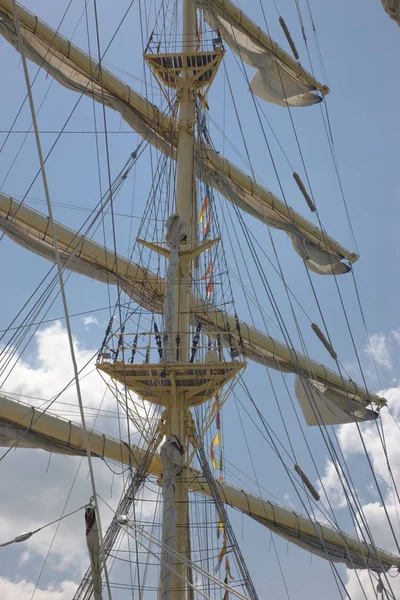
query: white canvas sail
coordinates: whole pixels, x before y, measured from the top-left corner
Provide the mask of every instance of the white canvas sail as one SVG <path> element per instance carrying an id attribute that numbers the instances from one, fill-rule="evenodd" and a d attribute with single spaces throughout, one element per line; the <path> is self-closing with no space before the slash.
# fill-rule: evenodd
<path id="1" fill-rule="evenodd" d="M 257 70 L 250 83 L 250 88 L 254 94 L 266 101 L 282 106 L 309 106 L 320 102 L 329 91 L 328 87 L 321 84 L 298 63 L 294 60 L 259 27 L 244 14 L 238 7 L 228 0 L 197 0 L 197 5 L 203 9 L 206 21 L 212 29 L 218 31 L 223 39 L 241 60 Z"/>
<path id="2" fill-rule="evenodd" d="M 400 558 L 335 529 L 280 506 L 246 491 L 224 483 L 216 482 L 221 500 L 226 504 L 231 506 L 246 514 L 278 535 L 320 557 L 345 564 L 348 568 L 370 569 L 380 573 L 394 566 L 400 568 Z M 25 435 L 27 429 L 33 441 L 36 435 L 36 447 L 41 449 L 43 437 L 48 441 L 42 449 L 49 450 L 48 443 L 54 443 L 57 448 L 65 447 L 68 454 L 75 451 L 78 455 L 85 449 L 82 426 L 52 415 L 34 407 L 0 396 L 0 423 L 12 424 L 19 433 L 18 438 Z M 145 454 L 143 450 L 89 429 L 88 434 L 91 453 L 93 457 L 103 457 L 135 468 L 139 465 Z M 188 483 L 191 490 L 208 496 L 212 495 L 208 485 L 202 474 L 194 469 L 189 469 Z M 162 468 L 159 456 L 155 454 L 150 463 L 148 473 L 157 477 L 161 476 Z M 7 444 L 0 436 L 0 445 L 10 446 L 15 441 L 10 437 Z"/>
<path id="3" fill-rule="evenodd" d="M 295 380 L 295 393 L 306 421 L 309 426 L 318 425 L 331 425 L 373 420 L 379 416 L 377 412 L 366 408 L 359 402 L 355 402 L 353 396 L 346 394 L 341 390 L 332 386 L 322 384 L 317 381 L 296 375 Z"/>
<path id="4" fill-rule="evenodd" d="M 94 506 L 91 505 L 86 507 L 85 512 L 86 538 L 87 545 L 90 559 L 93 590 L 93 594 L 94 600 L 102 600 L 101 556 L 98 525 L 96 517 L 96 511 Z"/>
<path id="5" fill-rule="evenodd" d="M 383 8 L 390 17 L 400 26 L 400 4 L 399 0 L 381 0 Z"/>
<path id="6" fill-rule="evenodd" d="M 282 343 L 239 320 L 239 327 L 234 317 L 192 295 L 191 300 L 191 311 L 194 319 L 201 323 L 205 331 L 228 333 L 238 348 L 243 342 L 243 348 L 248 359 L 284 372 L 299 373 L 316 380 L 325 386 L 345 390 L 351 397 L 365 405 L 372 403 L 379 405 L 385 404 L 385 400 L 347 379 L 337 374 Z M 112 285 L 118 284 L 133 299 L 148 310 L 161 314 L 163 310 L 165 282 L 162 278 L 114 253 L 61 225 L 55 225 L 59 248 L 66 268 L 75 272 Z M 51 261 L 55 262 L 53 241 L 48 226 L 48 219 L 42 214 L 0 194 L 0 230 L 21 245 Z M 222 335 L 223 342 L 229 347 L 230 341 Z"/>
<path id="7" fill-rule="evenodd" d="M 177 126 L 176 122 L 105 69 L 101 67 L 86 54 L 20 6 L 18 11 L 26 56 L 44 69 L 62 85 L 91 97 L 118 111 L 130 126 L 159 150 L 170 156 L 175 156 L 177 137 Z M 357 254 L 347 250 L 321 230 L 292 209 L 269 190 L 255 181 L 222 156 L 203 144 L 197 156 L 197 174 L 230 201 L 261 221 L 288 234 L 296 251 L 303 259 L 307 267 L 320 274 L 340 274 L 348 272 L 351 264 L 358 259 Z M 0 0 L 0 33 L 16 48 L 17 41 L 11 0 Z"/>

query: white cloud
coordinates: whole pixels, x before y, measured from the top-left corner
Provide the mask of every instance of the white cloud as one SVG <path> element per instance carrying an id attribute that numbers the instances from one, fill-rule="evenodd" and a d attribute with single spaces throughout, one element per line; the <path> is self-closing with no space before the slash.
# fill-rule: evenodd
<path id="1" fill-rule="evenodd" d="M 377 427 L 377 423 L 371 422 L 360 425 L 363 439 L 386 506 L 382 504 L 371 475 L 369 478 L 372 482 L 364 492 L 371 497 L 371 489 L 374 496 L 374 501 L 364 501 L 362 511 L 377 546 L 398 555 L 398 549 L 388 522 L 385 507 L 395 533 L 399 532 L 399 522 L 398 501 L 395 497 L 392 478 L 400 488 L 400 456 L 398 450 L 400 411 L 400 387 L 394 387 L 383 391 L 382 395 L 387 399 L 390 410 L 383 408 L 378 424 L 384 444 L 383 446 Z M 371 584 L 369 572 L 347 570 L 347 579 L 346 584 L 347 590 L 352 600 L 369 600 L 376 599 L 376 577 Z M 338 439 L 348 465 L 351 458 L 357 456 L 365 456 L 364 448 L 356 425 L 344 425 L 337 429 Z M 339 491 L 341 486 L 338 482 L 337 474 L 331 461 L 327 461 L 323 481 L 332 504 L 337 508 L 346 508 L 346 502 L 343 494 Z M 389 583 L 382 577 L 383 584 L 389 589 L 390 584 L 395 597 L 400 597 L 400 577 L 396 579 L 388 578 Z M 370 474 L 367 462 L 365 462 L 366 473 Z M 388 462 L 392 470 L 389 474 Z M 356 468 L 361 468 L 359 461 Z"/>
<path id="2" fill-rule="evenodd" d="M 369 344 L 366 350 L 367 354 L 372 357 L 375 361 L 378 367 L 382 367 L 390 371 L 393 367 L 393 364 L 390 352 L 390 339 L 386 335 L 381 333 L 377 333 L 369 337 Z"/>
<path id="3" fill-rule="evenodd" d="M 400 330 L 393 330 L 390 332 L 393 339 L 400 345 Z"/>
<path id="4" fill-rule="evenodd" d="M 38 332 L 35 336 L 35 348 L 28 360 L 20 357 L 12 369 L 10 364 L 9 375 L 2 387 L 5 393 L 9 393 L 17 395 L 30 396 L 28 402 L 37 405 L 42 405 L 42 400 L 50 399 L 59 393 L 74 377 L 73 369 L 66 330 L 62 326 L 60 322 L 55 322 L 50 326 Z M 84 349 L 76 339 L 74 339 L 74 348 L 79 371 L 87 366 L 80 376 L 81 391 L 84 406 L 99 407 L 104 393 L 105 385 L 101 378 L 94 368 L 96 349 Z M 56 410 L 62 410 L 62 402 L 77 406 L 77 397 L 75 385 L 73 383 L 62 395 Z M 111 392 L 106 394 L 103 403 L 103 408 L 111 408 L 115 406 L 115 401 Z M 71 409 L 65 408 L 65 412 L 70 416 Z M 78 416 L 74 416 L 72 420 L 78 420 Z"/>
<path id="5" fill-rule="evenodd" d="M 92 315 L 88 315 L 83 318 L 83 323 L 86 329 L 90 329 L 88 328 L 92 325 L 99 325 L 98 319 Z"/>
<path id="6" fill-rule="evenodd" d="M 398 450 L 398 441 L 400 433 L 398 422 L 400 421 L 400 387 L 394 387 L 383 391 L 382 394 L 388 401 L 388 407 L 381 410 L 380 417 L 378 423 L 372 422 L 360 425 L 360 431 L 372 463 L 374 471 L 381 480 L 387 485 L 391 486 L 391 478 L 388 468 L 388 461 L 395 481 L 400 482 L 400 456 Z M 344 425 L 338 429 L 338 436 L 341 447 L 346 456 L 357 454 L 364 454 L 364 450 L 361 438 L 355 425 Z M 381 436 L 385 443 L 383 447 L 377 428 L 377 423 L 381 431 Z"/>
<path id="7" fill-rule="evenodd" d="M 346 588 L 350 599 L 353 600 L 376 600 L 381 597 L 378 595 L 376 590 L 378 582 L 376 575 L 372 576 L 366 571 L 356 571 L 347 570 Z M 388 593 L 381 598 L 400 598 L 400 577 L 394 578 L 388 577 L 388 582 L 384 576 L 382 578 L 382 582 Z"/>
<path id="8" fill-rule="evenodd" d="M 86 456 L 82 461 L 82 465 L 77 473 L 81 458 L 51 454 L 40 450 L 18 449 L 9 453 L 0 464 L 1 483 L 3 492 L 0 496 L 0 542 L 5 542 L 24 532 L 38 528 L 60 517 L 65 503 L 70 494 L 65 513 L 87 504 L 92 494 Z M 38 407 L 44 403 L 41 399 L 53 398 L 73 377 L 73 373 L 66 332 L 60 323 L 56 322 L 35 335 L 36 345 L 28 360 L 20 357 L 4 386 L 4 391 Z M 74 340 L 78 369 L 90 362 L 80 378 L 83 401 L 89 424 L 93 423 L 96 412 L 100 405 L 108 412 L 98 416 L 95 428 L 119 437 L 119 426 L 125 433 L 124 418 L 119 424 L 117 418 L 110 418 L 116 410 L 116 400 L 94 368 L 95 350 L 83 348 L 78 340 Z M 83 514 L 83 510 L 61 522 L 46 568 L 57 574 L 56 580 L 81 578 L 88 561 Z M 2 574 L 7 573 L 3 562 L 14 552 L 18 553 L 21 572 L 17 573 L 14 565 L 7 571 L 15 577 L 26 572 L 26 563 L 40 560 L 40 564 L 48 551 L 56 528 L 54 524 L 32 536 L 28 541 L 2 549 Z M 98 493 L 114 508 L 122 492 L 122 477 L 114 477 L 103 460 L 93 459 Z M 50 412 L 54 412 L 74 421 L 79 421 L 75 386 L 71 385 L 51 407 Z M 0 598 L 25 598 L 31 584 L 25 581 L 14 583 L 7 580 L 2 584 L 12 596 L 0 592 Z M 64 600 L 65 588 L 61 587 L 42 590 L 34 599 Z M 103 503 L 100 507 L 104 532 L 112 517 L 112 512 Z M 151 502 L 147 516 L 153 515 L 154 502 Z M 139 411 L 142 416 L 145 412 L 139 406 Z M 131 433 L 135 434 L 135 428 L 131 425 Z M 5 451 L 0 448 L 0 456 Z M 151 493 L 146 489 L 146 497 Z M 74 595 L 69 593 L 68 600 Z"/>
<path id="9" fill-rule="evenodd" d="M 330 504 L 334 509 L 338 508 L 338 510 L 347 506 L 347 502 L 345 490 L 347 491 L 347 495 L 349 495 L 348 485 L 346 485 L 342 469 L 339 463 L 334 463 L 327 459 L 325 467 L 325 472 L 318 484 L 318 491 L 321 497 L 325 498 L 327 500 L 329 499 Z"/>
<path id="10" fill-rule="evenodd" d="M 31 600 L 35 587 L 34 583 L 23 580 L 19 581 L 12 581 L 4 577 L 0 577 L 0 596 L 1 600 Z M 77 588 L 77 584 L 70 581 L 64 581 L 57 585 L 51 585 L 44 589 L 38 588 L 34 596 L 35 600 L 71 600 Z"/>

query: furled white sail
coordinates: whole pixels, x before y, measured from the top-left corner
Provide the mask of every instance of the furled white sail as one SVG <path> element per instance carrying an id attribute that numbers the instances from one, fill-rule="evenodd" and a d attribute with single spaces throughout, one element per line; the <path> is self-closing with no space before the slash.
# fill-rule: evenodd
<path id="1" fill-rule="evenodd" d="M 350 381 L 344 380 L 338 375 L 281 343 L 242 322 L 237 323 L 233 317 L 211 306 L 207 306 L 199 299 L 193 297 L 191 303 L 192 311 L 195 318 L 211 331 L 224 331 L 229 325 L 229 335 L 239 347 L 241 337 L 247 358 L 285 372 L 298 372 L 318 381 L 323 385 L 343 389 L 343 384 L 348 393 L 365 404 L 373 402 L 379 405 L 385 401 Z M 162 313 L 164 290 L 164 281 L 155 275 L 120 256 L 115 257 L 114 253 L 63 226 L 56 224 L 57 237 L 64 265 L 70 270 L 90 277 L 97 280 L 115 285 L 117 281 L 122 289 L 137 302 L 149 310 Z M 21 245 L 54 262 L 54 249 L 48 225 L 48 219 L 43 215 L 0 194 L 0 229 Z M 228 346 L 231 341 L 223 339 Z"/>
<path id="2" fill-rule="evenodd" d="M 202 148 L 203 161 L 208 167 L 202 178 L 211 186 L 244 211 L 273 228 L 285 231 L 291 240 L 295 250 L 304 260 L 307 268 L 321 275 L 332 274 L 336 275 L 346 273 L 351 270 L 351 263 L 358 259 L 357 254 L 348 251 L 306 219 L 297 213 L 270 191 L 258 184 L 250 177 L 219 154 L 210 149 Z M 350 264 L 341 262 L 347 258 Z"/>
<path id="3" fill-rule="evenodd" d="M 300 353 L 228 314 L 192 295 L 191 302 L 191 311 L 194 319 L 202 324 L 205 331 L 220 332 L 224 344 L 229 347 L 232 341 L 237 348 L 242 344 L 246 356 L 251 360 L 284 372 L 294 372 L 315 380 L 327 387 L 332 386 L 333 390 L 340 389 L 365 406 L 372 402 L 382 406 L 386 401 L 351 381 L 341 377 L 317 362 L 309 359 Z M 165 289 L 165 281 L 148 270 L 113 253 L 92 241 L 59 224 L 55 224 L 56 234 L 61 255 L 65 268 L 112 285 L 118 284 L 131 298 L 150 311 L 162 314 Z M 55 262 L 53 241 L 49 230 L 47 217 L 36 211 L 0 194 L 0 230 L 21 245 L 51 261 Z"/>
<path id="4" fill-rule="evenodd" d="M 98 524 L 97 523 L 95 506 L 90 505 L 85 508 L 86 540 L 90 559 L 93 590 L 93 596 L 94 600 L 102 600 L 102 589 L 101 566 L 101 560 L 100 545 Z"/>
<path id="5" fill-rule="evenodd" d="M 159 150 L 170 156 L 175 157 L 177 133 L 176 122 L 105 69 L 101 67 L 86 54 L 19 5 L 18 12 L 26 56 L 39 65 L 66 87 L 91 97 L 118 111 L 130 126 Z M 346 249 L 288 206 L 270 191 L 256 182 L 219 154 L 204 145 L 200 145 L 196 160 L 196 174 L 217 190 L 231 202 L 269 226 L 285 231 L 291 239 L 295 250 L 303 259 L 307 267 L 320 274 L 341 274 L 350 270 L 350 266 L 342 261 L 346 260 L 351 264 L 359 257 Z M 11 0 L 0 0 L 0 33 L 16 48 L 17 42 Z M 299 81 L 304 76 L 298 73 Z"/>
<path id="6" fill-rule="evenodd" d="M 381 0 L 384 9 L 391 18 L 400 26 L 400 4 L 399 0 Z"/>
<path id="7" fill-rule="evenodd" d="M 149 272 L 106 249 L 87 238 L 57 223 L 56 231 L 61 260 L 64 265 L 69 270 L 84 275 L 101 282 L 113 285 L 118 284 L 135 301 L 150 310 L 161 312 L 164 292 L 160 288 L 160 279 Z M 0 230 L 4 231 L 8 237 L 29 250 L 49 260 L 54 262 L 54 247 L 48 218 L 42 214 L 21 204 L 10 198 L 0 194 Z"/>
<path id="8" fill-rule="evenodd" d="M 242 12 L 238 7 L 228 0 L 196 0 L 197 6 L 203 10 L 206 21 L 212 29 L 218 31 L 222 38 L 239 57 L 244 62 L 257 70 L 250 83 L 250 88 L 254 94 L 267 101 L 283 106 L 308 106 L 320 102 L 329 91 L 328 87 L 317 82 L 314 77 L 281 48 L 261 29 Z"/>
<path id="9" fill-rule="evenodd" d="M 396 556 L 337 530 L 273 503 L 267 500 L 225 483 L 216 482 L 221 500 L 225 503 L 248 515 L 280 536 L 312 553 L 335 562 L 341 562 L 350 568 L 367 568 L 379 572 L 387 570 L 392 566 L 400 568 L 400 557 Z M 8 447 L 20 438 L 24 440 L 26 430 L 31 437 L 32 447 L 42 448 L 51 452 L 49 444 L 60 450 L 64 447 L 67 454 L 85 454 L 83 431 L 81 426 L 26 404 L 0 396 L 0 424 L 14 427 L 14 432 L 18 432 L 18 438 L 5 440 L 0 435 L 0 446 Z M 103 457 L 136 468 L 145 456 L 145 451 L 89 429 L 89 446 L 93 457 Z M 190 473 L 188 477 L 189 486 L 192 491 L 211 496 L 211 492 L 202 474 L 194 469 L 189 469 Z M 160 477 L 162 470 L 159 456 L 154 454 L 148 469 L 148 474 Z M 46 445 L 42 446 L 42 441 L 46 439 Z"/>
<path id="10" fill-rule="evenodd" d="M 324 385 L 317 381 L 296 375 L 295 380 L 295 393 L 306 421 L 309 426 L 316 425 L 330 425 L 348 423 L 356 421 L 364 421 L 376 419 L 379 416 L 377 412 L 366 408 L 359 402 L 354 401 L 353 395 L 343 393 L 343 390 L 338 389 L 328 385 Z"/>
<path id="11" fill-rule="evenodd" d="M 27 404 L 0 395 L 0 446 L 9 448 L 13 447 L 20 448 L 42 449 L 51 452 L 82 456 L 87 454 L 82 426 Z M 135 446 L 120 441 L 120 440 L 88 428 L 88 436 L 91 455 L 95 457 L 105 457 L 113 461 L 132 466 L 134 468 L 138 467 L 144 456 L 144 452 Z M 159 476 L 161 472 L 159 458 L 156 454 L 151 460 L 148 469 L 148 473 Z"/>

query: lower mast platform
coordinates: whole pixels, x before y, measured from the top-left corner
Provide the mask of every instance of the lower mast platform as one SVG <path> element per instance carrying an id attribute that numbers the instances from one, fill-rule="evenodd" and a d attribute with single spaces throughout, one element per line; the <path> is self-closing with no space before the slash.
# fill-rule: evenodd
<path id="1" fill-rule="evenodd" d="M 103 362 L 96 365 L 97 369 L 103 372 L 133 391 L 144 399 L 156 404 L 167 406 L 170 394 L 177 391 L 184 392 L 188 406 L 198 405 L 212 398 L 229 382 L 234 380 L 240 371 L 245 368 L 246 363 L 240 361 L 218 362 L 171 363 L 143 364 L 131 364 L 120 361 L 113 362 Z"/>

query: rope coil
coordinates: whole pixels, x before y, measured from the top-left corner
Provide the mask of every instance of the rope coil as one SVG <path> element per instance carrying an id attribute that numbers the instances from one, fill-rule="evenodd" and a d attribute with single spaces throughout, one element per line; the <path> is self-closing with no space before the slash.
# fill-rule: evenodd
<path id="1" fill-rule="evenodd" d="M 293 40 L 286 24 L 282 16 L 279 17 L 279 22 L 286 37 L 292 52 L 296 60 L 299 60 L 299 55 L 297 49 Z"/>
<path id="2" fill-rule="evenodd" d="M 315 212 L 316 208 L 314 203 L 307 191 L 298 173 L 294 172 L 293 173 L 292 175 L 304 197 L 311 212 Z"/>
<path id="3" fill-rule="evenodd" d="M 312 329 L 318 338 L 322 343 L 331 356 L 334 360 L 337 360 L 337 354 L 334 350 L 332 346 L 327 339 L 317 324 L 313 323 L 312 322 L 311 327 Z"/>
<path id="4" fill-rule="evenodd" d="M 320 501 L 320 496 L 319 494 L 309 479 L 303 471 L 299 465 L 295 464 L 294 469 L 310 492 L 313 497 L 316 501 Z"/>

